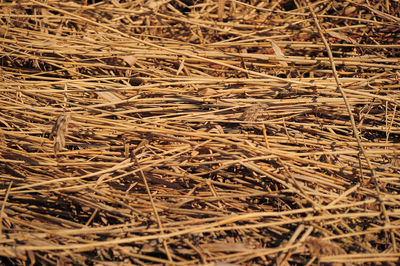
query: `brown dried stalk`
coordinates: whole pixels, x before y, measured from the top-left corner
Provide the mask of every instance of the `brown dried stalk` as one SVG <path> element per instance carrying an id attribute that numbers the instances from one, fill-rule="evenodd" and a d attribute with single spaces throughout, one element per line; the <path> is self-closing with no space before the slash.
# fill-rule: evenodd
<path id="1" fill-rule="evenodd" d="M 399 110 L 399 37 L 396 16 L 400 7 L 395 1 L 313 1 L 310 10 L 300 1 L 138 1 L 10 1 L 0 4 L 2 15 L 0 22 L 0 176 L 1 230 L 5 237 L 0 244 L 0 256 L 15 264 L 75 264 L 80 260 L 89 264 L 184 265 L 228 263 L 240 265 L 297 264 L 316 260 L 320 263 L 393 263 L 398 260 L 399 222 L 400 189 L 398 159 L 400 125 Z M 371 165 L 379 184 L 355 182 L 371 173 Z M 316 25 L 330 34 L 322 34 L 329 46 L 311 29 Z M 352 113 L 361 143 L 353 135 L 354 126 L 348 117 Z M 51 139 L 49 121 L 54 121 Z M 337 90 L 339 76 L 342 92 Z M 316 13 L 317 23 L 313 18 L 311 10 Z"/>

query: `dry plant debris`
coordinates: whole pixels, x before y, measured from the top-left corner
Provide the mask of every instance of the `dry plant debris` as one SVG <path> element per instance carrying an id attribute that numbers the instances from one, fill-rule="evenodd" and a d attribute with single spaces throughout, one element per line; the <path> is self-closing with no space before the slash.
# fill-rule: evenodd
<path id="1" fill-rule="evenodd" d="M 400 96 L 400 3 L 396 1 L 361 0 L 325 1 L 276 1 L 208 0 L 144 1 L 140 0 L 78 1 L 1 1 L 0 36 L 1 77 L 0 92 L 0 153 L 1 197 L 0 230 L 1 234 L 0 259 L 2 263 L 63 265 L 154 264 L 181 265 L 199 264 L 216 265 L 255 265 L 368 264 L 394 265 L 399 262 L 400 204 L 399 154 L 400 122 L 399 110 Z"/>

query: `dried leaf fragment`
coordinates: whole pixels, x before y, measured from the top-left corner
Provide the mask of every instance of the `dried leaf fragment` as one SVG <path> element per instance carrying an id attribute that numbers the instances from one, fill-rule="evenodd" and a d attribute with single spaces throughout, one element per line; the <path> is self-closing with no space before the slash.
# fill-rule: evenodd
<path id="1" fill-rule="evenodd" d="M 346 35 L 347 34 L 337 32 L 335 31 L 328 31 L 327 33 L 333 37 L 338 39 L 343 40 L 349 43 L 358 44 L 356 41 Z"/>
<path id="2" fill-rule="evenodd" d="M 274 41 L 270 40 L 272 47 L 275 53 L 276 57 L 279 61 L 279 63 L 283 66 L 287 67 L 288 65 L 286 61 L 284 61 L 285 56 L 281 49 Z"/>
<path id="3" fill-rule="evenodd" d="M 304 242 L 309 249 L 312 255 L 317 257 L 324 256 L 329 256 L 342 254 L 346 254 L 346 253 L 340 246 L 335 243 L 330 241 L 312 237 Z"/>
<path id="4" fill-rule="evenodd" d="M 121 58 L 130 66 L 134 66 L 137 61 L 137 58 L 136 57 L 132 55 L 127 55 L 129 56 L 122 56 Z"/>
<path id="5" fill-rule="evenodd" d="M 203 89 L 199 91 L 199 95 L 204 96 L 210 96 L 214 95 L 218 93 L 217 90 L 210 88 L 207 88 Z"/>
<path id="6" fill-rule="evenodd" d="M 120 102 L 120 101 L 125 99 L 127 98 L 117 92 L 109 91 L 100 91 L 96 93 L 107 102 L 111 103 L 116 102 Z"/>
<path id="7" fill-rule="evenodd" d="M 240 118 L 241 120 L 253 122 L 257 120 L 257 118 L 261 115 L 265 108 L 262 104 L 255 104 L 245 109 L 245 110 L 241 116 Z"/>
<path id="8" fill-rule="evenodd" d="M 51 136 L 54 136 L 54 149 L 55 155 L 65 147 L 65 137 L 67 133 L 68 125 L 70 121 L 71 118 L 70 113 L 66 113 L 59 116 L 55 124 L 52 129 Z"/>
<path id="9" fill-rule="evenodd" d="M 155 12 L 159 10 L 161 6 L 165 4 L 170 2 L 172 0 L 160 0 L 158 1 L 150 0 L 146 2 L 145 1 L 144 7 L 146 7 Z"/>

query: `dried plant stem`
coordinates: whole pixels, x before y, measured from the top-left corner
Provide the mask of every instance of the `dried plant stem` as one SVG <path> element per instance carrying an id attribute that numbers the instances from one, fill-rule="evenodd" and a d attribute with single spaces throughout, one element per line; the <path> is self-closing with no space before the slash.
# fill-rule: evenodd
<path id="1" fill-rule="evenodd" d="M 360 150 L 364 156 L 370 170 L 372 179 L 375 184 L 375 188 L 377 192 L 377 197 L 378 197 L 381 210 L 385 218 L 385 223 L 389 225 L 391 224 L 390 219 L 387 213 L 385 205 L 383 203 L 382 196 L 380 192 L 380 184 L 379 179 L 375 176 L 375 171 L 366 153 L 360 138 L 358 130 L 356 126 L 353 114 L 349 103 L 346 95 L 341 86 L 341 83 L 338 76 L 330 47 L 325 37 L 316 15 L 311 5 L 309 0 L 306 0 L 309 10 L 313 17 L 316 26 L 327 51 L 330 60 L 331 66 L 337 86 L 342 96 L 346 106 L 348 112 L 352 127 L 354 136 L 356 139 Z M 390 230 L 390 235 L 392 240 L 393 248 L 396 253 L 397 250 L 397 244 L 395 236 L 393 230 Z"/>
<path id="2" fill-rule="evenodd" d="M 11 188 L 13 184 L 13 181 L 10 181 L 8 188 L 5 194 L 3 202 L 1 207 L 0 214 L 0 234 L 2 234 L 2 227 L 4 216 L 4 211 L 10 192 Z"/>
<path id="3" fill-rule="evenodd" d="M 312 15 L 315 25 L 316 26 L 327 51 L 333 74 L 336 82 L 337 88 L 340 92 L 345 103 L 346 108 L 348 112 L 353 132 L 354 136 L 358 143 L 360 150 L 363 154 L 366 160 L 371 172 L 371 176 L 375 181 L 375 172 L 365 151 L 360 138 L 359 134 L 349 102 L 345 93 L 342 88 L 340 80 L 337 73 L 331 49 L 325 37 L 322 29 L 320 25 L 317 17 L 311 5 L 309 0 L 306 0 L 308 5 L 309 10 Z"/>
<path id="4" fill-rule="evenodd" d="M 166 239 L 162 237 L 163 234 L 164 236 L 164 231 L 163 226 L 153 199 L 147 180 L 142 169 L 139 169 L 140 176 L 141 176 L 146 188 L 152 208 L 153 208 L 154 214 L 156 218 L 158 225 L 160 229 L 161 237 L 160 238 L 163 243 L 164 247 L 165 250 L 169 261 L 172 262 L 172 257 L 167 244 Z M 140 168 L 140 165 L 134 152 L 132 155 L 137 166 Z M 137 147 L 140 148 L 142 147 Z"/>
<path id="5" fill-rule="evenodd" d="M 135 0 L 113 1 L 44 0 L 0 2 L 2 17 L 0 21 L 0 203 L 0 232 L 6 236 L 0 243 L 0 256 L 13 264 L 74 264 L 78 261 L 94 264 L 174 265 L 217 264 L 253 265 L 343 262 L 347 264 L 395 263 L 398 259 L 400 188 L 398 174 L 400 165 L 398 137 L 400 133 L 398 74 L 400 53 L 397 15 L 400 11 L 400 4 L 393 1 L 366 0 L 352 1 L 220 1 L 210 0 L 188 1 L 147 1 Z"/>

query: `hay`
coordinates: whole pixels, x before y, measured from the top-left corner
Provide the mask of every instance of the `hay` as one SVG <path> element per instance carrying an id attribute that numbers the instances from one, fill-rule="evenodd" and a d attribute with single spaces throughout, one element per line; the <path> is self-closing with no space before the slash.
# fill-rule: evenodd
<path id="1" fill-rule="evenodd" d="M 392 263 L 399 262 L 399 218 L 400 120 L 398 116 L 400 67 L 399 20 L 400 4 L 395 1 L 189 1 L 35 1 L 2 1 L 0 22 L 1 62 L 0 109 L 1 237 L 0 255 L 2 263 L 25 264 L 165 264 L 184 265 L 267 264 Z"/>

